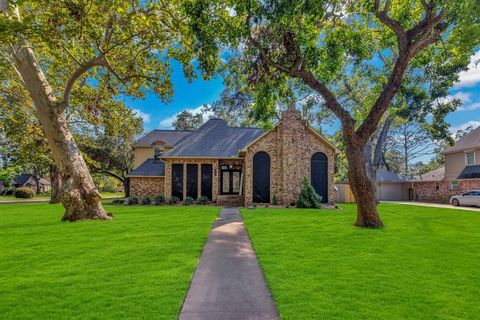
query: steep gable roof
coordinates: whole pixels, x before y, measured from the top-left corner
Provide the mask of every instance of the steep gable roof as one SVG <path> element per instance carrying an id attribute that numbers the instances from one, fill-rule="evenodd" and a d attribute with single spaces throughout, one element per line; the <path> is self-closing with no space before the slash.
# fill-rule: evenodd
<path id="1" fill-rule="evenodd" d="M 455 143 L 455 145 L 443 151 L 444 154 L 449 153 L 457 152 L 470 149 L 479 148 L 480 148 L 480 125 L 479 127 L 473 130 L 464 136 Z"/>
<path id="2" fill-rule="evenodd" d="M 166 146 L 174 146 L 183 139 L 188 136 L 192 134 L 193 131 L 187 130 L 160 130 L 156 129 L 151 131 L 134 143 L 134 147 L 151 147 L 157 141 L 163 141 Z"/>
<path id="3" fill-rule="evenodd" d="M 239 128 L 229 127 L 225 121 L 221 119 L 211 118 L 203 125 L 193 133 L 182 140 L 169 152 L 167 152 L 163 157 L 207 157 L 226 158 L 237 157 L 241 149 L 258 137 L 263 134 L 264 130 L 259 128 Z"/>
<path id="4" fill-rule="evenodd" d="M 15 185 L 23 185 L 29 181 L 29 179 L 33 177 L 33 174 L 22 174 L 16 178 L 14 182 Z M 39 184 L 41 185 L 50 186 L 50 181 L 40 177 L 39 180 Z"/>

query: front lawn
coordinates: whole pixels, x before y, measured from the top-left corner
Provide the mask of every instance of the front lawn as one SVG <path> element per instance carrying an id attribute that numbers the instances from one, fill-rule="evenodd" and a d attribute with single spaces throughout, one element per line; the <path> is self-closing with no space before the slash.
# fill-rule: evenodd
<path id="1" fill-rule="evenodd" d="M 60 205 L 30 204 L 0 205 L 0 319 L 174 319 L 179 312 L 202 249 L 212 224 L 221 209 L 214 207 L 139 207 L 105 206 L 116 216 L 113 221 L 60 222 L 63 211 Z"/>
<path id="2" fill-rule="evenodd" d="M 381 204 L 380 211 L 386 227 L 381 230 L 360 229 L 352 226 L 355 218 L 355 205 L 342 205 L 343 210 L 284 209 L 268 209 L 242 210 L 242 214 L 255 249 L 282 318 L 289 319 L 476 319 L 480 314 L 480 214 L 476 212 L 391 204 Z"/>

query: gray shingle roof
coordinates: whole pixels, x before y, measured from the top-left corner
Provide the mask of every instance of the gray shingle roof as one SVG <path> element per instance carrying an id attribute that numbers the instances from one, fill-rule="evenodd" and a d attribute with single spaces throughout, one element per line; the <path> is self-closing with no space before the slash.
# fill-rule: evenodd
<path id="1" fill-rule="evenodd" d="M 190 135 L 181 141 L 169 152 L 165 154 L 165 157 L 215 157 L 222 158 L 237 157 L 240 150 L 252 141 L 264 133 L 264 129 L 254 128 L 233 128 L 228 126 L 224 120 L 220 119 L 209 119 L 205 124 Z"/>
<path id="2" fill-rule="evenodd" d="M 160 130 L 156 129 L 151 131 L 141 138 L 137 140 L 134 146 L 137 147 L 142 147 L 140 146 L 148 147 L 153 146 L 153 143 L 157 141 L 164 141 L 166 146 L 174 146 L 185 137 L 190 135 L 193 131 L 183 130 Z"/>
<path id="3" fill-rule="evenodd" d="M 403 175 L 380 169 L 381 170 L 377 170 L 376 177 L 377 182 L 405 182 L 409 181 L 413 178 L 412 177 Z"/>
<path id="4" fill-rule="evenodd" d="M 467 134 L 456 142 L 455 145 L 442 152 L 444 153 L 450 153 L 464 150 L 476 148 L 480 147 L 480 127 L 478 127 Z"/>
<path id="5" fill-rule="evenodd" d="M 141 176 L 164 176 L 165 174 L 165 164 L 163 161 L 159 160 L 151 159 L 147 159 L 138 167 L 131 172 L 130 172 L 128 176 L 130 177 Z"/>
<path id="6" fill-rule="evenodd" d="M 438 181 L 442 180 L 445 176 L 445 167 L 443 166 L 441 167 L 421 175 L 415 177 L 414 181 Z"/>
<path id="7" fill-rule="evenodd" d="M 470 166 L 466 166 L 464 169 L 460 174 L 457 179 L 479 179 L 480 177 L 480 165 L 468 165 Z"/>
<path id="8" fill-rule="evenodd" d="M 21 174 L 21 175 L 17 177 L 14 181 L 14 184 L 17 185 L 24 185 L 32 176 L 33 178 L 33 174 Z M 40 177 L 39 180 L 39 184 L 41 185 L 50 186 L 50 181 Z"/>

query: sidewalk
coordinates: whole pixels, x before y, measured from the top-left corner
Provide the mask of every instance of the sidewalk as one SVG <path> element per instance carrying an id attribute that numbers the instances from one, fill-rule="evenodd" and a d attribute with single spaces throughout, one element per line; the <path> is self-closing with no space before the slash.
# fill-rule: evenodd
<path id="1" fill-rule="evenodd" d="M 180 320 L 225 320 L 232 319 L 267 320 L 279 318 L 274 302 L 271 296 L 250 241 L 246 233 L 238 208 L 228 208 L 223 210 L 219 219 L 215 222 L 203 252 L 179 317 Z"/>

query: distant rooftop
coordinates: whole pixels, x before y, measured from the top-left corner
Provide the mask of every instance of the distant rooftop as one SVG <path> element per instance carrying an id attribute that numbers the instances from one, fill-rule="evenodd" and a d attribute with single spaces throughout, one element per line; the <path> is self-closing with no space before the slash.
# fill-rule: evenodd
<path id="1" fill-rule="evenodd" d="M 438 181 L 442 180 L 445 176 L 445 167 L 443 166 L 436 169 L 421 175 L 415 177 L 414 181 Z"/>

